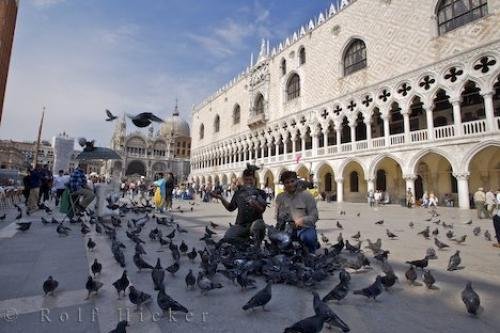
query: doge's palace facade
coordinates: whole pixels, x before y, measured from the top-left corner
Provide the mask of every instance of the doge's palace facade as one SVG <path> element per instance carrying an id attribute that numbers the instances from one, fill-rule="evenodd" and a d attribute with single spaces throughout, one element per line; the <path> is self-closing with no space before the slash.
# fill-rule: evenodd
<path id="1" fill-rule="evenodd" d="M 277 186 L 280 173 L 287 169 L 297 171 L 302 178 L 312 174 L 321 192 L 333 194 L 337 201 L 365 202 L 367 191 L 379 189 L 388 193 L 392 203 L 400 203 L 409 188 L 419 199 L 425 191 L 435 193 L 440 200 L 446 197 L 462 208 L 469 208 L 469 195 L 480 187 L 500 189 L 500 0 L 342 0 L 338 6 L 333 5 L 273 48 L 264 40 L 257 59 L 244 71 L 195 108 L 192 113 L 191 131 L 192 145 L 190 180 L 199 183 L 227 183 L 239 175 L 248 161 L 260 165 L 259 181 L 261 185 Z"/>

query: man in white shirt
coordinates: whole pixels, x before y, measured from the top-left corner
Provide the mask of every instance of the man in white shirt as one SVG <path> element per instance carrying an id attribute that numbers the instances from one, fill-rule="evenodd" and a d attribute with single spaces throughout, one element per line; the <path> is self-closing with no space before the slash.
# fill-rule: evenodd
<path id="1" fill-rule="evenodd" d="M 69 177 L 64 175 L 64 171 L 63 170 L 59 170 L 58 175 L 54 176 L 53 179 L 53 184 L 52 191 L 56 193 L 55 200 L 55 205 L 58 206 L 61 197 L 66 187 L 67 182 L 69 181 Z"/>
<path id="2" fill-rule="evenodd" d="M 495 208 L 496 204 L 496 199 L 495 194 L 490 190 L 492 189 L 488 189 L 485 196 L 485 200 L 486 210 L 488 214 L 487 218 L 492 217 L 494 208 Z"/>

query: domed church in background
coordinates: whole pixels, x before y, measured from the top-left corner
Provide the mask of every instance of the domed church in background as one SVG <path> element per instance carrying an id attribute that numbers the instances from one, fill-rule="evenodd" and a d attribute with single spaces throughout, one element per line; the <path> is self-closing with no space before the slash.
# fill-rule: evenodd
<path id="1" fill-rule="evenodd" d="M 132 177 L 143 176 L 149 179 L 157 179 L 160 172 L 173 172 L 178 182 L 186 180 L 190 172 L 189 163 L 191 148 L 191 141 L 189 124 L 179 116 L 177 101 L 175 107 L 173 114 L 164 121 L 156 132 L 153 125 L 148 126 L 146 134 L 138 130 L 127 133 L 127 125 L 125 115 L 117 123 L 111 141 L 110 147 L 119 153 L 122 158 L 121 160 L 110 161 L 108 164 L 108 174 L 119 177 Z"/>

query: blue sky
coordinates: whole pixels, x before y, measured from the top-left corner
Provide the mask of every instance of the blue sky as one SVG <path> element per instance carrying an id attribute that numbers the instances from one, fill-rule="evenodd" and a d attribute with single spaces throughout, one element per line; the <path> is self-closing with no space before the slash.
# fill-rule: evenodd
<path id="1" fill-rule="evenodd" d="M 43 137 L 50 138 L 63 130 L 75 137 L 85 136 L 96 139 L 99 145 L 107 145 L 114 126 L 103 121 L 105 107 L 118 114 L 125 112 L 136 113 L 150 111 L 164 117 L 170 116 L 177 97 L 182 117 L 188 118 L 192 107 L 231 79 L 248 65 L 251 52 L 258 53 L 262 37 L 270 40 L 273 46 L 328 8 L 332 1 L 322 0 L 127 0 L 21 0 L 0 134 L 1 138 L 35 140 L 42 105 L 47 107 Z"/>

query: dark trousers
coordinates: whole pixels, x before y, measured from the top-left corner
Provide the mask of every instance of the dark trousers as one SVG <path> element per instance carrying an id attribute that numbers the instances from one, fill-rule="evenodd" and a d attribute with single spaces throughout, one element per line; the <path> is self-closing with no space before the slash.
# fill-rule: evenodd
<path id="1" fill-rule="evenodd" d="M 493 220 L 493 224 L 495 231 L 496 237 L 499 244 L 500 242 L 500 216 L 497 214 L 495 214 L 492 220 Z"/>
<path id="2" fill-rule="evenodd" d="M 56 192 L 55 205 L 58 206 L 62 195 L 65 189 L 57 189 Z"/>
<path id="3" fill-rule="evenodd" d="M 50 188 L 47 186 L 41 186 L 40 188 L 40 192 L 38 200 L 38 204 L 40 204 L 40 202 L 48 201 L 50 196 Z"/>
<path id="4" fill-rule="evenodd" d="M 259 219 L 251 223 L 252 224 L 240 225 L 236 224 L 230 227 L 226 232 L 224 236 L 225 239 L 233 240 L 241 240 L 243 241 L 248 240 L 251 235 L 252 235 L 257 245 L 260 245 L 265 236 L 266 227 L 263 220 Z"/>

